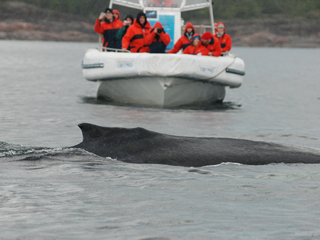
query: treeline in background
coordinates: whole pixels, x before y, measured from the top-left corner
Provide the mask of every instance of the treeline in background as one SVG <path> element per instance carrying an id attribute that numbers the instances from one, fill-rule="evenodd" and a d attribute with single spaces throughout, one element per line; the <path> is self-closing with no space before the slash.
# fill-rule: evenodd
<path id="1" fill-rule="evenodd" d="M 273 15 L 284 15 L 288 17 L 302 17 L 311 19 L 320 18 L 320 0 L 214 0 L 214 12 L 215 18 L 224 19 L 247 19 L 269 17 Z M 110 5 L 108 0 L 15 0 L 34 5 L 38 7 L 60 12 L 77 15 L 88 18 L 96 18 L 100 12 Z M 202 9 L 191 13 L 186 12 L 182 14 L 182 18 L 197 20 L 209 16 L 206 9 Z M 128 12 L 136 12 L 117 5 L 117 9 L 124 14 Z M 0 2 L 4 2 L 8 0 L 0 0 Z"/>

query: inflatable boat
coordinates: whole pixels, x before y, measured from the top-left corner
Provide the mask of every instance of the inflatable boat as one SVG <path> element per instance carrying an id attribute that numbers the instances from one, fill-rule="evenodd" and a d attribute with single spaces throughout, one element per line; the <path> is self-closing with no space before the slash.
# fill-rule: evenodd
<path id="1" fill-rule="evenodd" d="M 225 87 L 236 88 L 241 86 L 245 72 L 245 66 L 242 59 L 233 54 L 228 53 L 220 57 L 203 56 L 180 54 L 161 54 L 118 52 L 111 52 L 101 48 L 87 49 L 82 62 L 83 75 L 87 80 L 98 82 L 98 86 L 97 97 L 107 99 L 117 103 L 148 106 L 167 107 L 174 107 L 188 105 L 196 105 L 214 102 L 222 102 L 225 96 Z M 171 33 L 170 35 L 172 40 L 167 49 L 173 48 L 173 43 L 180 38 L 183 25 L 181 19 L 181 11 L 188 11 L 207 7 L 210 11 L 212 32 L 214 31 L 212 7 L 211 1 L 201 0 L 178 0 L 170 7 L 150 5 L 146 1 L 136 0 L 127 1 L 121 0 L 110 0 L 110 8 L 115 4 L 141 9 L 148 14 L 155 17 L 148 17 L 148 21 L 153 24 L 157 21 L 162 22 L 166 32 Z"/>

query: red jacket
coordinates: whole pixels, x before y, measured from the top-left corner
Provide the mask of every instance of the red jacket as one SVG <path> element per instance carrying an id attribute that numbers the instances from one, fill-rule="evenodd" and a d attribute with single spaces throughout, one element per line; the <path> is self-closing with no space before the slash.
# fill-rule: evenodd
<path id="1" fill-rule="evenodd" d="M 232 44 L 232 40 L 230 36 L 231 35 L 229 35 L 224 32 L 224 33 L 220 38 L 219 36 L 220 45 L 221 43 L 222 52 L 227 52 L 231 50 Z M 225 25 L 221 22 L 219 22 L 218 25 L 222 24 L 223 26 Z M 225 32 L 225 27 L 224 30 Z"/>
<path id="2" fill-rule="evenodd" d="M 229 35 L 225 33 L 219 38 L 222 50 L 222 52 L 227 52 L 231 50 L 232 44 L 232 40 L 230 36 L 231 35 Z"/>
<path id="3" fill-rule="evenodd" d="M 183 52 L 183 54 L 188 54 L 199 55 L 197 54 L 203 55 L 207 55 L 209 54 L 209 50 L 201 44 L 200 36 L 199 34 L 195 34 L 193 38 L 198 37 L 199 39 L 199 43 L 196 47 L 193 43 L 186 48 Z"/>
<path id="4" fill-rule="evenodd" d="M 174 45 L 173 49 L 172 49 L 166 53 L 176 53 L 180 51 L 180 49 L 186 49 L 191 43 L 192 45 L 192 37 L 191 37 L 190 41 L 186 35 L 187 30 L 190 26 L 193 30 L 193 34 L 195 34 L 195 30 L 193 25 L 189 22 L 188 22 L 185 27 L 184 31 L 184 35 L 180 37 L 180 38 Z"/>
<path id="5" fill-rule="evenodd" d="M 149 34 L 151 30 L 151 26 L 148 20 L 143 28 L 137 21 L 137 19 L 135 19 L 133 25 L 130 26 L 122 39 L 122 48 L 126 48 L 132 52 L 149 52 L 149 48 L 147 44 L 146 43 L 146 38 L 148 34 Z"/>
<path id="6" fill-rule="evenodd" d="M 149 35 L 147 35 L 146 40 L 146 44 L 149 45 L 150 53 L 164 53 L 167 45 L 169 44 L 171 40 L 170 35 L 164 32 L 162 24 L 160 22 L 156 22 Z M 156 34 L 154 31 L 155 28 L 162 29 L 162 31 L 160 34 Z"/>
<path id="7" fill-rule="evenodd" d="M 197 54 L 201 53 L 201 55 L 207 56 L 209 53 L 208 49 L 205 47 L 200 43 L 196 46 L 192 45 L 194 44 L 188 46 L 183 52 L 183 54 L 188 54 L 199 55 Z"/>
<path id="8" fill-rule="evenodd" d="M 94 27 L 94 31 L 100 34 L 103 34 L 102 43 L 104 47 L 117 48 L 121 49 L 121 41 L 120 41 L 116 38 L 116 34 L 122 26 L 123 25 L 122 21 L 118 20 L 113 18 L 113 22 L 106 22 L 105 20 L 101 23 L 102 22 L 98 19 L 97 19 Z"/>
<path id="9" fill-rule="evenodd" d="M 207 45 L 202 45 L 204 46 L 209 50 L 207 51 L 212 52 L 213 56 L 217 57 L 221 56 L 221 48 L 219 39 L 213 35 L 212 36 L 212 37 L 210 41 Z"/>

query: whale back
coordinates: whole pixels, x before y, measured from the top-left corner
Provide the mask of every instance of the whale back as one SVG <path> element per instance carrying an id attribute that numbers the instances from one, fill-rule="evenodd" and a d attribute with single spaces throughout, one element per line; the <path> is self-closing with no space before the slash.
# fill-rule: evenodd
<path id="1" fill-rule="evenodd" d="M 202 166 L 219 164 L 223 162 L 230 162 L 253 165 L 258 165 L 274 163 L 320 163 L 320 155 L 319 151 L 304 150 L 273 143 L 270 143 L 240 139 L 222 138 L 204 138 L 173 136 L 150 131 L 142 128 L 114 128 L 102 127 L 86 123 L 78 124 L 82 131 L 83 137 L 83 141 L 74 147 L 83 149 L 103 157 L 110 157 L 121 161 L 133 163 L 148 163 L 198 167 Z"/>

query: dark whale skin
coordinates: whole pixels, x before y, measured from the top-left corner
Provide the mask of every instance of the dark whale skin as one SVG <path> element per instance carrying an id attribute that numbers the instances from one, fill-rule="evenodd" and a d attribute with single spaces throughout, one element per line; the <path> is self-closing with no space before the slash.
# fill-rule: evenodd
<path id="1" fill-rule="evenodd" d="M 224 138 L 204 138 L 173 136 L 150 131 L 142 128 L 134 128 L 130 129 L 124 128 L 111 128 L 98 126 L 87 123 L 82 123 L 78 125 L 82 131 L 83 137 L 83 141 L 72 148 L 80 148 L 103 157 L 110 157 L 117 160 L 130 163 L 151 164 L 161 164 L 190 167 L 199 167 L 209 165 L 215 165 L 227 162 L 237 163 L 249 165 L 258 165 L 283 163 L 294 164 L 298 163 L 311 164 L 320 163 L 320 152 L 313 150 L 303 150 L 278 144 L 240 139 Z"/>

